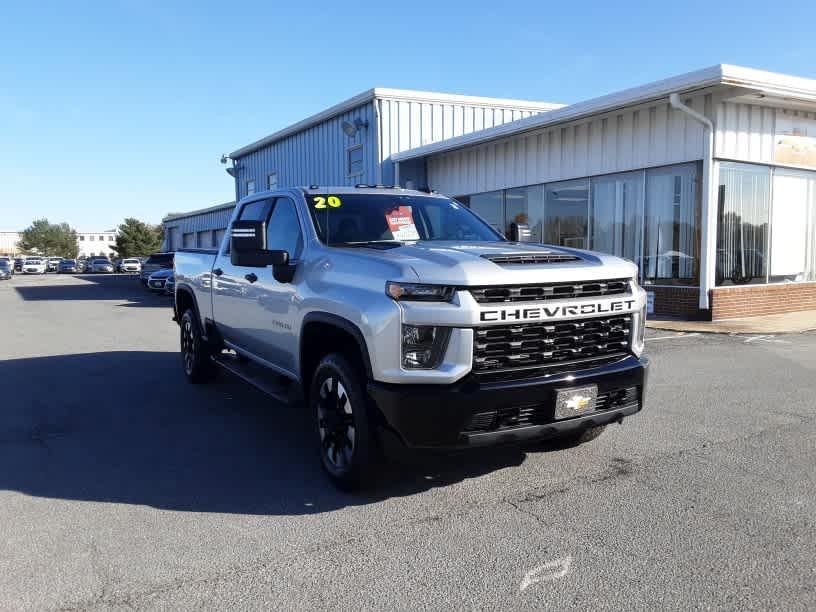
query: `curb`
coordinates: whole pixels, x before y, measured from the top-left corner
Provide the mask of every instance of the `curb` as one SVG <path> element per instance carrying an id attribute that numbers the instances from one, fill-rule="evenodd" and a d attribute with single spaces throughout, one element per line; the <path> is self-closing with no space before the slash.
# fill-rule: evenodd
<path id="1" fill-rule="evenodd" d="M 665 331 L 672 331 L 680 333 L 699 333 L 729 335 L 757 335 L 761 334 L 778 335 L 790 335 L 816 331 L 816 327 L 809 327 L 804 329 L 788 330 L 762 330 L 758 329 L 752 330 L 743 330 L 720 328 L 685 328 L 677 326 L 654 324 L 647 322 L 646 329 L 653 329 Z"/>

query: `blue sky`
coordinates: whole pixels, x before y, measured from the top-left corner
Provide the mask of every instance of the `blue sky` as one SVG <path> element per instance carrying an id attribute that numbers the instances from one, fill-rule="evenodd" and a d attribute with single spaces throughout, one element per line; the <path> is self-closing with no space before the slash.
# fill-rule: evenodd
<path id="1" fill-rule="evenodd" d="M 569 103 L 718 63 L 732 63 L 816 78 L 816 3 L 724 2 L 531 2 L 423 1 L 370 3 L 340 2 L 166 2 L 142 0 L 4 3 L 0 25 L 0 229 L 21 229 L 40 216 L 88 230 L 112 228 L 128 215 L 157 223 L 166 212 L 188 210 L 232 199 L 233 183 L 217 160 L 223 154 L 373 86 L 394 87 Z"/>

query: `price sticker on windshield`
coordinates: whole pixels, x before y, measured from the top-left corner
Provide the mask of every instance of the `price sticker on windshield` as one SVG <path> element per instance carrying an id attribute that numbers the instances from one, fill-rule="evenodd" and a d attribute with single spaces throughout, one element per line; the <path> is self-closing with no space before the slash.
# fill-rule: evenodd
<path id="1" fill-rule="evenodd" d="M 316 209 L 337 208 L 341 206 L 342 202 L 340 198 L 336 196 L 315 196 L 313 198 L 314 206 Z"/>
<path id="2" fill-rule="evenodd" d="M 412 206 L 400 206 L 387 212 L 385 216 L 389 229 L 392 234 L 394 240 L 405 241 L 416 240 L 420 239 L 412 214 Z"/>

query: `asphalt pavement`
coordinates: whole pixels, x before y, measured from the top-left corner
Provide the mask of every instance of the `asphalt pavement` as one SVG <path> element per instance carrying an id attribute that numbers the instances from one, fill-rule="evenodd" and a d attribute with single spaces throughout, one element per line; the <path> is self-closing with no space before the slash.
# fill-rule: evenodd
<path id="1" fill-rule="evenodd" d="M 650 330 L 646 348 L 653 359 L 646 409 L 587 445 L 571 449 L 546 444 L 407 459 L 384 466 L 376 489 L 356 496 L 335 491 L 321 473 L 305 415 L 297 408 L 282 406 L 225 374 L 213 385 L 191 387 L 184 379 L 177 350 L 177 332 L 166 297 L 148 294 L 132 276 L 45 276 L 0 282 L 0 610 L 191 609 L 627 609 L 813 609 L 816 598 L 816 335 L 706 335 Z"/>

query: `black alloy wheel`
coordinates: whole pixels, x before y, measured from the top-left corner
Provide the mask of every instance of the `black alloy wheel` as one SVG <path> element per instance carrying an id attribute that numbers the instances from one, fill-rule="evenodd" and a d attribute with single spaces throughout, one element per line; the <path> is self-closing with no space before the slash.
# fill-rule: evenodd
<path id="1" fill-rule="evenodd" d="M 195 314 L 192 309 L 187 309 L 183 315 L 180 325 L 180 348 L 185 375 L 189 381 L 195 384 L 208 382 L 214 378 L 216 371 L 209 349 L 202 337 L 199 324 Z"/>
<path id="2" fill-rule="evenodd" d="M 365 375 L 352 366 L 345 357 L 339 354 L 331 354 L 322 359 L 315 372 L 310 393 L 310 402 L 316 418 L 318 443 L 322 465 L 335 484 L 343 490 L 357 489 L 368 483 L 373 471 L 372 444 L 367 406 L 367 395 L 364 390 Z"/>

